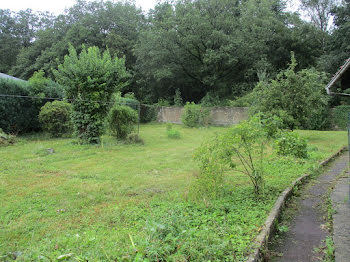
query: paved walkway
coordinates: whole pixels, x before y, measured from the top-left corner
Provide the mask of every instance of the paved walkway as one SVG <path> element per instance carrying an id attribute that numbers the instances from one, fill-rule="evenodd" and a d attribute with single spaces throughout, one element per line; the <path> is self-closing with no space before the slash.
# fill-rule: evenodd
<path id="1" fill-rule="evenodd" d="M 332 204 L 336 214 L 333 214 L 333 239 L 335 246 L 335 262 L 346 262 L 350 261 L 350 215 L 349 192 L 349 185 L 350 187 L 349 178 L 349 174 L 347 171 L 337 182 L 331 195 Z"/>
<path id="2" fill-rule="evenodd" d="M 290 262 L 297 262 L 320 261 L 320 254 L 315 253 L 315 248 L 318 248 L 324 245 L 324 241 L 329 234 L 325 224 L 326 211 L 321 208 L 324 202 L 324 196 L 327 196 L 328 190 L 329 188 L 336 179 L 348 166 L 348 155 L 347 152 L 330 163 L 328 167 L 322 175 L 311 181 L 301 193 L 301 197 L 297 200 L 296 206 L 298 207 L 296 212 L 292 219 L 290 226 L 289 231 L 286 235 L 277 245 L 272 248 L 274 252 L 280 254 L 280 256 L 273 259 L 273 261 Z M 340 261 L 350 261 L 350 256 L 348 256 L 346 260 L 337 260 Z M 347 224 L 350 231 L 349 220 Z"/>

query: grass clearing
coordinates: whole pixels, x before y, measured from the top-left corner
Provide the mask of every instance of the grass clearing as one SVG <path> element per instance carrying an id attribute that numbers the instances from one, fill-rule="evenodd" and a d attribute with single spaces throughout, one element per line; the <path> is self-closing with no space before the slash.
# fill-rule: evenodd
<path id="1" fill-rule="evenodd" d="M 251 242 L 259 232 L 276 198 L 294 179 L 316 167 L 318 163 L 346 144 L 346 132 L 324 131 L 298 131 L 302 136 L 307 138 L 312 146 L 308 160 L 271 156 L 265 167 L 267 175 L 266 180 L 266 194 L 260 199 L 254 199 L 253 189 L 245 176 L 233 173 L 226 174 L 227 186 L 223 199 L 210 201 L 205 199 L 197 204 L 188 200 L 188 189 L 198 169 L 192 157 L 194 151 L 206 137 L 225 131 L 225 128 L 215 127 L 195 129 L 177 127 L 181 133 L 181 139 L 168 139 L 165 124 L 141 125 L 140 134 L 146 145 L 126 145 L 116 143 L 112 138 L 104 137 L 102 146 L 84 145 L 75 144 L 73 139 L 48 139 L 42 136 L 22 137 L 17 145 L 0 148 L 0 196 L 2 200 L 0 204 L 0 259 L 7 261 L 16 256 L 18 261 L 55 261 L 60 255 L 73 254 L 66 259 L 72 261 L 173 261 L 200 261 L 204 260 L 219 261 L 243 261 L 251 249 Z M 52 154 L 46 150 L 50 148 L 55 149 Z"/>

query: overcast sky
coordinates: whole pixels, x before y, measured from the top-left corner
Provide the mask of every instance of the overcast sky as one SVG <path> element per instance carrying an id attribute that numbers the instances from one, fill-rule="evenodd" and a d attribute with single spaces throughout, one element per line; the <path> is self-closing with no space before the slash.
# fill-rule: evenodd
<path id="1" fill-rule="evenodd" d="M 64 9 L 73 6 L 76 0 L 0 0 L 0 9 L 9 9 L 13 11 L 25 10 L 25 9 L 29 8 L 35 11 L 49 11 L 57 15 L 63 13 Z M 136 0 L 136 5 L 143 8 L 143 10 L 148 11 L 149 9 L 154 7 L 157 0 Z M 113 1 L 116 2 L 118 1 Z"/>
<path id="2" fill-rule="evenodd" d="M 9 9 L 13 11 L 25 10 L 25 9 L 29 8 L 35 11 L 48 11 L 55 14 L 55 15 L 62 14 L 66 8 L 72 7 L 77 0 L 0 0 L 0 9 Z M 155 6 L 157 0 L 134 0 L 137 6 L 141 7 L 144 11 L 148 11 Z M 299 0 L 287 0 L 287 9 L 294 12 L 298 10 L 299 4 Z M 110 1 L 118 2 L 118 0 L 112 0 Z M 303 16 L 304 20 L 306 18 Z"/>

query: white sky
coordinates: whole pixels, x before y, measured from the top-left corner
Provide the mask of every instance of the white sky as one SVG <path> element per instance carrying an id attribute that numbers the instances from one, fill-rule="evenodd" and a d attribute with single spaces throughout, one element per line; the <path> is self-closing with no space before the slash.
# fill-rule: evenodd
<path id="1" fill-rule="evenodd" d="M 13 11 L 25 10 L 25 9 L 29 8 L 35 11 L 48 11 L 57 15 L 63 13 L 65 9 L 70 7 L 74 5 L 75 0 L 0 0 L 0 9 L 9 9 Z M 143 11 L 148 11 L 149 9 L 154 7 L 157 0 L 135 0 L 137 6 L 142 7 Z M 113 1 L 116 2 L 118 1 Z"/>
<path id="2" fill-rule="evenodd" d="M 48 11 L 55 14 L 55 15 L 62 14 L 66 8 L 73 6 L 76 1 L 74 0 L 0 0 L 0 9 L 9 9 L 16 12 L 20 10 L 24 10 L 28 8 L 32 9 L 34 11 Z M 147 12 L 152 8 L 153 8 L 158 0 L 131 0 L 135 1 L 136 5 L 142 9 Z M 299 4 L 299 0 L 287 0 L 287 10 L 294 11 L 298 11 Z M 114 2 L 122 1 L 124 0 L 110 0 Z M 303 16 L 304 20 L 306 18 Z"/>

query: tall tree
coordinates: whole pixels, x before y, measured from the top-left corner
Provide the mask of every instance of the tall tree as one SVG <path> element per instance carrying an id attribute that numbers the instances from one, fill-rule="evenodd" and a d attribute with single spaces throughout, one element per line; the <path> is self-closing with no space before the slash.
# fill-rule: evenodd
<path id="1" fill-rule="evenodd" d="M 73 7 L 67 10 L 66 14 L 58 16 L 51 27 L 38 32 L 34 43 L 20 52 L 16 66 L 12 68 L 12 73 L 17 76 L 27 79 L 36 71 L 42 69 L 51 77 L 51 68 L 57 68 L 58 64 L 63 62 L 63 58 L 67 53 L 69 42 L 79 51 L 82 44 L 89 46 L 97 46 L 104 51 L 108 47 L 112 55 L 125 56 L 127 69 L 132 69 L 135 62 L 135 58 L 132 50 L 137 40 L 139 32 L 143 25 L 143 15 L 141 9 L 138 9 L 132 2 L 120 2 L 114 3 L 109 1 L 105 2 L 99 1 L 88 2 L 79 0 Z"/>
<path id="2" fill-rule="evenodd" d="M 53 71 L 57 81 L 66 87 L 66 94 L 67 98 L 72 99 L 73 111 L 72 117 L 75 129 L 79 139 L 84 143 L 99 143 L 99 138 L 103 131 L 104 124 L 110 105 L 112 94 L 117 91 L 125 83 L 127 75 L 125 67 L 125 63 L 124 59 L 112 58 L 108 50 L 101 54 L 98 47 L 94 47 L 86 48 L 84 45 L 80 54 L 78 55 L 74 47 L 70 46 L 69 51 L 69 55 L 65 56 L 64 63 L 58 66 L 58 70 Z"/>
<path id="3" fill-rule="evenodd" d="M 15 26 L 16 22 L 14 16 L 13 18 L 11 10 L 6 10 L 0 9 L 0 72 L 7 73 L 11 67 L 16 63 L 16 57 L 19 51 L 20 47 L 20 40 L 16 37 Z"/>
<path id="4" fill-rule="evenodd" d="M 50 13 L 34 12 L 30 9 L 20 11 L 16 13 L 9 10 L 0 9 L 0 72 L 8 73 L 11 67 L 15 65 L 17 56 L 21 49 L 29 47 L 35 39 L 36 33 L 40 30 L 49 27 L 52 23 L 53 16 Z"/>
<path id="5" fill-rule="evenodd" d="M 324 32 L 325 32 L 329 29 L 331 16 L 331 12 L 332 8 L 336 5 L 337 0 L 301 0 L 302 8 L 305 12 L 306 11 L 313 24 L 318 27 L 318 28 Z"/>
<path id="6" fill-rule="evenodd" d="M 198 0 L 190 1 L 176 1 L 173 5 L 166 2 L 158 5 L 150 14 L 148 28 L 141 33 L 139 42 L 136 48 L 139 91 L 146 99 L 155 102 L 160 98 L 171 99 L 179 88 L 184 99 L 198 101 L 208 93 L 221 97 L 239 96 L 252 89 L 258 79 L 257 72 L 266 70 L 271 76 L 288 63 L 290 50 L 304 49 L 303 43 L 304 38 L 295 26 L 303 25 L 298 21 L 294 22 L 284 10 L 284 5 L 279 0 L 266 0 L 258 1 L 254 0 L 240 1 L 224 0 L 220 1 Z M 306 54 L 306 61 L 310 56 Z"/>
<path id="7" fill-rule="evenodd" d="M 332 33 L 327 49 L 327 53 L 321 57 L 319 61 L 319 65 L 320 69 L 330 73 L 335 73 L 344 62 L 350 55 L 350 0 L 344 0 L 341 5 L 336 7 L 331 11 L 334 16 L 334 25 L 335 27 Z"/>

